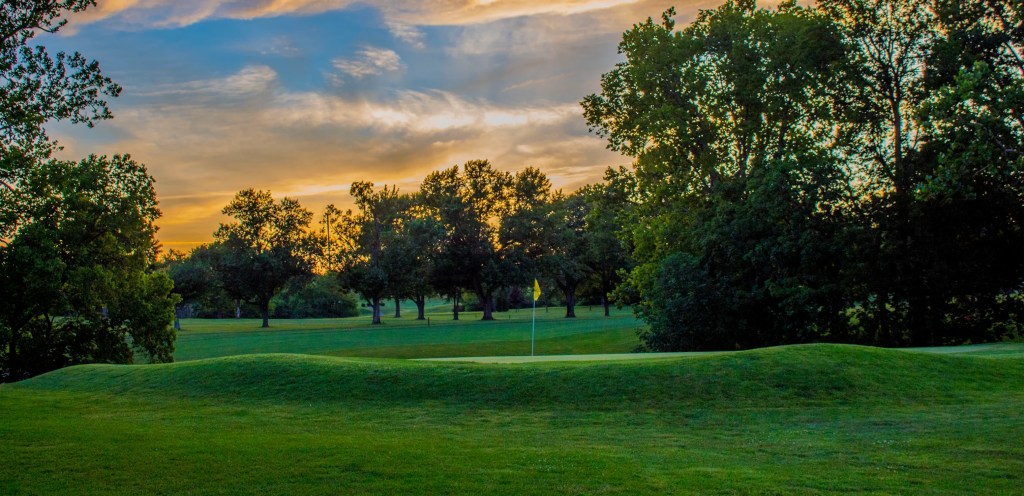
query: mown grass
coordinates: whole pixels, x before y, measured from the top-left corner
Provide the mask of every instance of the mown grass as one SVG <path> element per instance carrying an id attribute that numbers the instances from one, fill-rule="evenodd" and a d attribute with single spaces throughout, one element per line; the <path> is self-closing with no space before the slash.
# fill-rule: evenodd
<path id="1" fill-rule="evenodd" d="M 830 345 L 810 345 L 692 357 L 610 362 L 499 364 L 447 363 L 289 355 L 251 355 L 150 366 L 89 366 L 69 368 L 0 389 L 0 492 L 15 494 L 829 494 L 1016 494 L 1024 482 L 1024 358 L 1020 354 L 994 358 Z"/>
<path id="2" fill-rule="evenodd" d="M 502 355 L 526 355 L 530 354 L 531 311 L 525 310 L 495 313 L 496 321 L 482 322 L 480 312 L 462 312 L 459 321 L 452 321 L 447 306 L 433 306 L 428 313 L 429 321 L 416 321 L 414 307 L 408 304 L 402 318 L 385 316 L 383 325 L 372 326 L 366 316 L 340 319 L 272 320 L 270 330 L 259 329 L 261 321 L 254 319 L 184 319 L 177 339 L 175 359 L 180 361 L 254 353 L 293 353 L 344 356 L 407 358 Z M 640 345 L 636 332 L 640 324 L 629 309 L 614 309 L 612 317 L 604 317 L 600 307 L 578 307 L 576 319 L 564 319 L 564 308 L 537 309 L 535 354 L 558 354 L 623 353 L 632 351 Z"/>

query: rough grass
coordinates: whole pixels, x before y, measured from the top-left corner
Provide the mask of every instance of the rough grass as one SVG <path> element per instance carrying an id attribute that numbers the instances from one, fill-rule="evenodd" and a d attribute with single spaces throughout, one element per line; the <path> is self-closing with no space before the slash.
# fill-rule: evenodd
<path id="1" fill-rule="evenodd" d="M 289 355 L 251 355 L 150 366 L 86 366 L 69 368 L 0 389 L 0 494 L 268 494 L 835 494 L 1019 494 L 1024 472 L 1024 359 L 1019 353 L 996 357 L 912 352 L 837 345 L 809 345 L 693 357 L 631 361 L 506 364 L 447 363 Z"/>

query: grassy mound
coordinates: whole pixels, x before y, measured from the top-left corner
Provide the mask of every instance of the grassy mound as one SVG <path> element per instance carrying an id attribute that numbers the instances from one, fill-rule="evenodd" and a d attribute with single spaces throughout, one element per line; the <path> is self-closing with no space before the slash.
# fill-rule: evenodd
<path id="1" fill-rule="evenodd" d="M 809 403 L 967 401 L 997 393 L 1016 394 L 1024 384 L 1024 360 L 929 354 L 844 345 L 800 345 L 707 356 L 605 363 L 486 364 L 434 363 L 279 354 L 239 356 L 151 366 L 90 365 L 67 368 L 18 384 L 18 388 L 185 398 L 280 403 L 364 403 L 393 405 L 440 404 L 463 407 L 523 407 L 604 410 L 632 406 L 643 408 L 668 408 L 721 403 L 737 406 L 764 406 Z"/>
<path id="2" fill-rule="evenodd" d="M 153 366 L 80 366 L 0 388 L 0 494 L 476 494 L 485 495 L 608 494 L 1019 494 L 1024 472 L 1024 422 L 1024 359 L 979 357 L 828 345 L 809 345 L 691 357 L 627 361 L 506 364 L 445 363 L 294 355 L 250 355 Z"/>

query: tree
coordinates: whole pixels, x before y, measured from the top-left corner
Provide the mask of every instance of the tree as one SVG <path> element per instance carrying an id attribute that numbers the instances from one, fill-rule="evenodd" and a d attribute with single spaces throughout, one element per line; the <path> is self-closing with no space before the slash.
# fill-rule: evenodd
<path id="1" fill-rule="evenodd" d="M 591 270 L 606 318 L 610 315 L 610 295 L 621 281 L 620 271 L 631 270 L 631 259 L 628 239 L 622 239 L 620 226 L 629 224 L 630 206 L 635 196 L 635 183 L 631 174 L 625 168 L 615 169 L 609 168 L 605 174 L 605 183 L 588 186 L 577 193 L 584 197 L 588 205 L 585 217 L 585 233 L 589 240 L 583 261 Z"/>
<path id="2" fill-rule="evenodd" d="M 570 241 L 570 237 L 565 235 L 565 227 L 559 206 L 564 199 L 561 193 L 552 191 L 550 180 L 539 169 L 528 167 L 513 175 L 509 190 L 509 199 L 501 216 L 499 231 L 499 243 L 505 259 L 509 260 L 508 286 L 520 287 L 533 284 L 534 279 L 550 279 L 558 281 L 563 274 L 562 269 L 567 269 L 563 255 L 570 252 L 575 247 L 559 245 Z M 567 317 L 572 315 L 572 300 L 567 294 Z"/>
<path id="3" fill-rule="evenodd" d="M 276 296 L 272 302 L 274 318 L 334 318 L 353 317 L 359 314 L 357 301 L 354 296 L 343 288 L 338 278 L 333 274 L 314 275 L 310 280 L 300 280 L 292 284 L 281 293 Z"/>
<path id="4" fill-rule="evenodd" d="M 494 169 L 487 160 L 475 160 L 464 163 L 461 174 L 458 166 L 428 174 L 421 186 L 425 207 L 444 227 L 445 235 L 435 273 L 440 274 L 435 280 L 439 285 L 439 290 L 454 297 L 456 304 L 460 288 L 469 289 L 477 295 L 483 310 L 483 320 L 493 320 L 493 304 L 496 291 L 511 284 L 520 278 L 516 264 L 498 244 L 498 229 L 501 217 L 507 205 L 511 175 Z"/>
<path id="5" fill-rule="evenodd" d="M 81 12 L 96 3 L 91 0 L 34 1 L 26 0 L 5 1 L 0 9 L 0 220 L 0 243 L 5 243 L 15 234 L 22 223 L 29 222 L 25 195 L 21 188 L 31 170 L 43 165 L 57 145 L 45 133 L 44 124 L 52 120 L 63 120 L 92 126 L 94 122 L 112 117 L 103 96 L 115 97 L 122 91 L 120 87 L 102 74 L 96 61 L 88 61 L 79 53 L 68 55 L 62 52 L 51 56 L 44 46 L 31 43 L 39 32 L 55 33 L 67 24 L 67 13 Z"/>
<path id="6" fill-rule="evenodd" d="M 136 352 L 144 352 L 152 362 L 172 361 L 175 333 L 170 327 L 177 298 L 171 294 L 172 284 L 166 274 L 149 270 L 155 261 L 155 220 L 159 217 L 152 180 L 144 166 L 126 156 L 102 157 L 92 156 L 79 162 L 51 160 L 25 172 L 20 187 L 26 198 L 18 231 L 0 251 L 0 365 L 4 381 L 15 380 L 69 365 L 90 362 L 132 363 Z"/>
<path id="7" fill-rule="evenodd" d="M 269 308 L 271 299 L 294 279 L 311 275 L 313 266 L 312 243 L 306 231 L 312 219 L 312 213 L 305 209 L 295 200 L 288 198 L 275 202 L 270 192 L 248 189 L 239 192 L 221 212 L 235 219 L 232 223 L 222 224 L 214 234 L 218 246 L 213 267 L 225 288 L 237 290 L 240 297 L 250 301 L 260 308 L 263 328 L 269 327 Z"/>
<path id="8" fill-rule="evenodd" d="M 355 238 L 347 244 L 353 247 L 353 251 L 346 256 L 346 263 L 341 269 L 341 275 L 345 286 L 357 291 L 370 303 L 372 311 L 372 324 L 382 324 L 380 306 L 383 299 L 395 293 L 396 268 L 395 258 L 399 256 L 396 252 L 395 244 L 397 240 L 395 233 L 400 215 L 404 208 L 404 199 L 398 195 L 397 189 L 385 187 L 378 191 L 373 191 L 374 183 L 359 181 L 351 184 L 350 193 L 356 201 L 359 213 L 346 222 L 355 227 L 350 234 Z"/>
<path id="9" fill-rule="evenodd" d="M 407 198 L 406 207 L 400 214 L 398 225 L 393 237 L 392 262 L 396 300 L 405 297 L 412 299 L 417 307 L 417 320 L 425 320 L 425 310 L 426 298 L 433 293 L 431 279 L 436 269 L 436 264 L 440 255 L 441 245 L 444 234 L 443 226 L 427 212 L 423 205 L 422 197 L 418 195 Z M 398 310 L 398 302 L 396 301 L 396 318 Z"/>
<path id="10" fill-rule="evenodd" d="M 586 231 L 586 218 L 589 208 L 586 198 L 580 191 L 566 197 L 555 198 L 552 207 L 556 222 L 551 234 L 551 250 L 544 260 L 543 267 L 565 298 L 566 318 L 576 318 L 575 309 L 578 288 L 592 275 L 591 269 L 585 262 L 590 251 L 591 239 L 590 233 Z"/>
<path id="11" fill-rule="evenodd" d="M 651 348 L 662 350 L 751 347 L 772 339 L 814 340 L 820 328 L 837 323 L 842 306 L 831 279 L 815 279 L 815 265 L 804 260 L 824 260 L 833 251 L 828 238 L 841 222 L 831 213 L 849 197 L 837 152 L 837 141 L 846 137 L 835 113 L 847 75 L 847 48 L 835 24 L 816 11 L 783 1 L 775 11 L 757 9 L 753 1 L 737 0 L 700 13 L 692 24 L 676 32 L 670 9 L 658 24 L 649 19 L 626 32 L 618 49 L 627 59 L 602 77 L 602 93 L 584 98 L 584 113 L 592 129 L 608 139 L 609 148 L 633 157 L 638 192 L 630 238 L 637 264 L 627 280 L 642 300 L 635 308 L 651 327 L 642 337 Z M 758 225 L 764 217 L 778 219 L 779 225 Z M 800 241 L 806 231 L 817 236 L 812 242 Z M 828 229 L 803 231 L 810 224 Z"/>
<path id="12" fill-rule="evenodd" d="M 861 146 L 847 151 L 849 164 L 862 173 L 858 229 L 866 234 L 856 263 L 866 268 L 853 276 L 850 286 L 858 289 L 857 317 L 864 339 L 884 345 L 931 345 L 995 339 L 1020 312 L 1020 300 L 1012 296 L 1019 290 L 1024 273 L 1011 247 L 1020 241 L 1021 188 L 1020 171 L 1021 113 L 1020 3 L 1002 1 L 934 2 L 902 0 L 843 1 L 821 6 L 851 40 L 861 81 L 851 92 L 851 128 Z"/>
<path id="13" fill-rule="evenodd" d="M 174 329 L 180 330 L 180 319 L 183 306 L 195 304 L 214 290 L 217 284 L 216 276 L 213 269 L 208 245 L 203 245 L 194 249 L 188 254 L 172 250 L 167 253 L 161 264 L 174 284 L 174 293 L 179 296 L 179 302 L 175 309 Z"/>

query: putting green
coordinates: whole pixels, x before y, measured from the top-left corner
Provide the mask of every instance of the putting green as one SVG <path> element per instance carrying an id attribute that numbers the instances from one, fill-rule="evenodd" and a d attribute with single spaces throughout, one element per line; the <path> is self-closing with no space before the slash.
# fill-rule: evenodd
<path id="1" fill-rule="evenodd" d="M 470 357 L 424 358 L 420 360 L 435 361 L 487 363 L 522 363 L 545 362 L 582 361 L 605 361 L 704 356 L 719 354 L 726 352 L 670 352 L 666 353 L 621 353 L 599 354 L 555 355 L 523 356 L 492 356 Z M 1024 343 L 990 343 L 985 344 L 944 347 L 931 347 L 896 349 L 897 351 L 918 352 L 940 354 L 958 354 L 976 356 L 987 356 L 991 357 L 1024 355 Z"/>
<path id="2" fill-rule="evenodd" d="M 649 359 L 699 356 L 716 354 L 722 352 L 671 352 L 667 353 L 635 353 L 601 354 L 561 355 L 519 356 L 466 357 L 431 358 L 419 359 L 427 361 L 472 362 L 479 363 L 521 363 L 544 362 L 581 361 L 599 361 L 622 360 Z"/>

